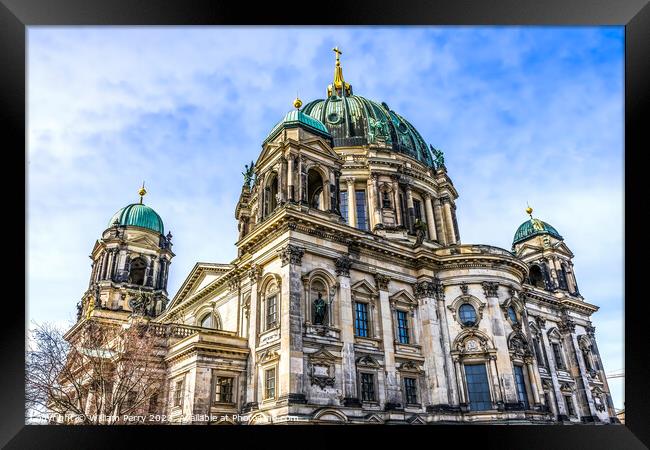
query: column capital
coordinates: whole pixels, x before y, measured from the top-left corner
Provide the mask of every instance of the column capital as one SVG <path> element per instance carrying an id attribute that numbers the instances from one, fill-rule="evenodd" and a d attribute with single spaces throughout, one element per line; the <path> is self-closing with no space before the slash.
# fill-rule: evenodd
<path id="1" fill-rule="evenodd" d="M 388 285 L 390 281 L 390 277 L 387 276 L 382 274 L 377 273 L 374 276 L 377 285 L 377 289 L 387 291 L 388 289 Z"/>
<path id="2" fill-rule="evenodd" d="M 284 266 L 288 264 L 293 264 L 300 265 L 302 257 L 304 254 L 304 248 L 288 244 L 287 246 L 277 252 L 281 255 L 282 262 L 281 265 Z"/>
<path id="3" fill-rule="evenodd" d="M 261 275 L 262 271 L 261 267 L 257 264 L 253 264 L 249 270 L 248 275 L 250 279 L 250 283 L 253 284 L 253 283 L 257 283 Z"/>
<path id="4" fill-rule="evenodd" d="M 447 195 L 443 196 L 442 196 L 437 200 L 439 200 L 441 204 L 450 204 L 450 206 L 452 202 L 450 197 Z"/>
<path id="5" fill-rule="evenodd" d="M 483 282 L 482 285 L 484 290 L 484 294 L 486 298 L 489 297 L 498 297 L 497 293 L 499 285 L 499 283 L 495 282 Z"/>
<path id="6" fill-rule="evenodd" d="M 425 201 L 430 199 L 432 197 L 430 193 L 425 191 L 421 193 L 422 196 Z"/>
<path id="7" fill-rule="evenodd" d="M 335 260 L 335 269 L 337 276 L 343 276 L 348 277 L 350 276 L 349 272 L 352 265 L 352 262 L 347 254 L 343 255 Z"/>
<path id="8" fill-rule="evenodd" d="M 428 280 L 416 282 L 413 286 L 414 293 L 417 298 L 436 298 L 440 300 L 444 299 L 444 287 L 441 282 L 438 278 L 434 278 L 432 281 L 428 281 Z"/>
<path id="9" fill-rule="evenodd" d="M 345 182 L 349 185 L 354 185 L 356 178 L 352 176 L 347 176 L 349 177 L 345 177 Z"/>

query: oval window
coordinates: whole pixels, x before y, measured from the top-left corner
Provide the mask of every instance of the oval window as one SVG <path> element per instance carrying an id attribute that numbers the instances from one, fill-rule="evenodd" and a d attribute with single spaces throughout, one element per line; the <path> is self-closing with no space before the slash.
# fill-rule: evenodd
<path id="1" fill-rule="evenodd" d="M 335 124 L 339 122 L 340 120 L 340 116 L 336 113 L 334 112 L 327 115 L 327 121 L 332 124 Z"/>
<path id="2" fill-rule="evenodd" d="M 402 133 L 406 133 L 408 131 L 406 126 L 403 122 L 399 122 L 397 126 L 397 129 Z"/>
<path id="3" fill-rule="evenodd" d="M 518 321 L 516 313 L 513 307 L 508 307 L 507 313 L 508 312 L 509 319 L 514 323 L 518 323 Z"/>
<path id="4" fill-rule="evenodd" d="M 465 326 L 471 326 L 475 324 L 477 319 L 476 312 L 474 308 L 471 304 L 465 303 L 460 306 L 459 311 L 459 316 L 461 324 Z"/>

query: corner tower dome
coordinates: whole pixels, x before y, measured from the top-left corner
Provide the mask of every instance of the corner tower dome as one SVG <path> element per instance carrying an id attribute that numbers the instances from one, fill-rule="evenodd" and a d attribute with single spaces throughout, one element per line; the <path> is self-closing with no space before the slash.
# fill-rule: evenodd
<path id="1" fill-rule="evenodd" d="M 532 217 L 532 208 L 528 207 L 526 211 L 530 215 L 530 219 L 520 225 L 515 233 L 513 241 L 513 246 L 518 243 L 528 239 L 529 238 L 538 235 L 547 234 L 559 240 L 563 240 L 563 238 L 555 228 L 548 223 Z"/>
<path id="2" fill-rule="evenodd" d="M 116 212 L 111 218 L 107 227 L 122 226 L 133 226 L 148 229 L 164 235 L 164 226 L 161 217 L 150 207 L 142 203 L 142 199 L 146 192 L 143 185 L 139 192 L 140 196 L 140 203 L 129 204 Z"/>
<path id="3" fill-rule="evenodd" d="M 421 135 L 412 124 L 399 114 L 389 108 L 385 102 L 379 103 L 357 95 L 353 95 L 352 86 L 344 81 L 340 60 L 341 51 L 335 47 L 336 57 L 336 64 L 333 83 L 328 86 L 326 99 L 320 99 L 309 102 L 300 111 L 310 116 L 326 126 L 333 139 L 334 147 L 360 146 L 369 144 L 382 146 L 404 154 L 432 168 L 436 168 L 436 150 L 425 142 Z"/>

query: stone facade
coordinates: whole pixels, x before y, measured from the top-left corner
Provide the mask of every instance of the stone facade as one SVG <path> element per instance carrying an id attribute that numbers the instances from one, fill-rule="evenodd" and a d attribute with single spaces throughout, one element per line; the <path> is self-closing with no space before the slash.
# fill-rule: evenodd
<path id="1" fill-rule="evenodd" d="M 462 244 L 456 219 L 456 191 L 443 164 L 427 165 L 382 143 L 335 147 L 332 140 L 300 124 L 284 127 L 264 144 L 262 153 L 246 178 L 235 213 L 239 224 L 238 257 L 229 264 L 197 264 L 169 304 L 162 303 L 146 319 L 176 331 L 166 333 L 164 399 L 155 408 L 172 423 L 283 423 L 287 421 L 358 423 L 413 423 L 466 422 L 513 423 L 608 423 L 616 419 L 590 316 L 598 310 L 580 295 L 574 275 L 571 252 L 562 239 L 541 233 L 517 243 L 511 251 L 487 245 Z M 93 252 L 94 264 L 114 264 L 118 274 L 125 256 L 135 251 L 152 255 L 154 280 L 161 266 L 155 263 L 174 255 L 152 233 L 126 227 L 107 230 Z M 110 278 L 96 277 L 96 268 L 79 317 L 80 323 L 109 313 L 128 322 L 134 309 L 127 299 L 128 286 Z M 86 306 L 98 287 L 102 309 Z M 166 302 L 165 284 L 150 287 Z M 217 413 L 226 418 L 215 421 L 209 418 Z"/>

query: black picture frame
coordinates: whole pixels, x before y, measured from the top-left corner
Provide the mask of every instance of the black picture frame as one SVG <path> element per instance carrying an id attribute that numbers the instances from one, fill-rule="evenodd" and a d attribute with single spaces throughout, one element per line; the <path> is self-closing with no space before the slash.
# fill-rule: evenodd
<path id="1" fill-rule="evenodd" d="M 648 308 L 643 293 L 642 263 L 634 260 L 636 256 L 644 254 L 640 215 L 644 213 L 642 186 L 643 157 L 648 148 L 648 88 L 650 77 L 650 6 L 647 0 L 497 0 L 492 1 L 450 0 L 434 2 L 406 0 L 391 2 L 387 0 L 315 3 L 299 2 L 241 2 L 137 0 L 0 0 L 0 110 L 4 152 L 5 224 L 11 227 L 3 233 L 3 255 L 11 264 L 5 269 L 0 377 L 2 415 L 0 419 L 0 443 L 8 448 L 110 448 L 145 439 L 148 447 L 180 437 L 189 445 L 224 445 L 224 436 L 238 441 L 226 445 L 269 445 L 276 434 L 289 432 L 290 440 L 277 435 L 279 445 L 350 445 L 361 440 L 369 445 L 395 438 L 403 445 L 448 445 L 478 448 L 545 448 L 647 448 L 650 444 L 650 404 L 647 385 L 650 373 L 646 348 L 649 340 L 645 330 Z M 626 295 L 629 300 L 625 310 L 625 425 L 599 426 L 469 426 L 443 425 L 403 428 L 358 426 L 329 428 L 316 435 L 312 427 L 197 427 L 141 426 L 113 427 L 25 426 L 24 421 L 24 365 L 25 309 L 19 295 L 6 293 L 8 288 L 26 286 L 14 273 L 19 271 L 16 256 L 27 252 L 15 236 L 20 231 L 20 211 L 27 222 L 26 200 L 12 176 L 14 165 L 24 167 L 26 193 L 28 170 L 26 158 L 26 27 L 34 25 L 287 25 L 291 24 L 340 25 L 625 25 L 625 201 Z M 333 431 L 341 435 L 333 439 Z"/>

